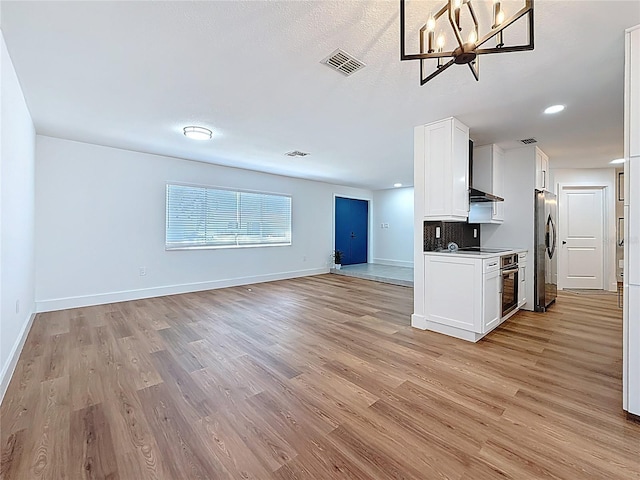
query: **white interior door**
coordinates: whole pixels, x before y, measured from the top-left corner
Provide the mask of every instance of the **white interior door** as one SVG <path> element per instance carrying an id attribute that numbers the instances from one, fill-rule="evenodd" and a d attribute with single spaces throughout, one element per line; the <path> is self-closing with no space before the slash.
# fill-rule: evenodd
<path id="1" fill-rule="evenodd" d="M 594 188 L 562 186 L 559 209 L 560 247 L 559 270 L 559 287 L 564 288 L 595 289 L 603 289 L 603 266 L 604 262 L 603 227 L 604 219 L 603 188 Z"/>

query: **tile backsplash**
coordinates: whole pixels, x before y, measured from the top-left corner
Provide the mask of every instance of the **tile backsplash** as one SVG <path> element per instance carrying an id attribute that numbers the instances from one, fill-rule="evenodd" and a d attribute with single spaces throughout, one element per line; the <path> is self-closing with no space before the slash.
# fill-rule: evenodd
<path id="1" fill-rule="evenodd" d="M 424 251 L 432 251 L 441 248 L 446 248 L 449 242 L 455 242 L 460 247 L 480 246 L 480 224 L 471 224 L 460 222 L 425 221 L 423 238 L 424 246 Z M 436 227 L 440 227 L 441 237 L 436 239 Z M 474 229 L 477 229 L 477 237 L 474 239 Z"/>

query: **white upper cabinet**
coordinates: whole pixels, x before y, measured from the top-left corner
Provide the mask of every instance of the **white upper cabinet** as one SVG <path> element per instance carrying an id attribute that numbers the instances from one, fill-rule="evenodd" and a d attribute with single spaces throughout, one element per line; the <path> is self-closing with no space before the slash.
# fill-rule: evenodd
<path id="1" fill-rule="evenodd" d="M 469 207 L 468 180 L 469 158 L 469 128 L 454 118 L 449 118 L 437 122 L 415 127 L 414 136 L 414 169 L 417 187 L 422 189 L 416 200 L 422 196 L 423 218 L 427 220 L 467 221 Z"/>
<path id="2" fill-rule="evenodd" d="M 626 122 L 627 126 L 626 130 L 628 133 L 625 144 L 625 156 L 630 157 L 635 157 L 640 156 L 640 122 L 640 61 L 636 60 L 640 57 L 640 28 L 636 27 L 635 29 L 630 31 L 628 35 L 627 43 L 626 82 Z"/>
<path id="3" fill-rule="evenodd" d="M 549 160 L 546 154 L 536 147 L 535 149 L 536 165 L 536 189 L 541 190 L 550 191 L 549 178 Z"/>
<path id="4" fill-rule="evenodd" d="M 476 147 L 473 150 L 472 187 L 485 192 L 504 198 L 504 151 L 495 144 Z M 469 220 L 470 223 L 502 223 L 504 219 L 504 202 L 484 202 L 480 203 L 472 203 L 470 207 Z"/>

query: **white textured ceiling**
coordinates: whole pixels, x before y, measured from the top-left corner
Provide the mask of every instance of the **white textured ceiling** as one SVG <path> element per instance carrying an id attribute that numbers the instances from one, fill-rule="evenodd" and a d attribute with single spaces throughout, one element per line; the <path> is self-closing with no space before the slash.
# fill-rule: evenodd
<path id="1" fill-rule="evenodd" d="M 496 143 L 511 149 L 519 139 L 535 137 L 555 167 L 603 167 L 622 154 L 624 29 L 640 23 L 640 1 L 567 1 L 535 0 L 535 47 L 533 51 L 484 56 L 481 60 L 480 81 L 476 82 L 466 66 L 455 66 L 424 86 L 419 86 L 419 63 L 399 61 L 399 1 L 329 1 L 83 2 L 1 2 L 1 26 L 38 133 L 57 137 L 232 166 L 375 189 L 389 188 L 395 182 L 413 184 L 413 126 L 453 115 L 468 125 L 476 144 Z M 367 67 L 347 78 L 319 63 L 338 47 L 367 63 Z M 215 140 L 197 143 L 182 136 L 181 127 L 192 124 L 206 126 L 215 131 Z M 558 102 L 568 106 L 563 114 L 543 116 L 544 107 Z M 306 158 L 289 158 L 283 153 L 296 149 L 312 153 Z M 425 10 L 445 3 L 425 1 Z"/>

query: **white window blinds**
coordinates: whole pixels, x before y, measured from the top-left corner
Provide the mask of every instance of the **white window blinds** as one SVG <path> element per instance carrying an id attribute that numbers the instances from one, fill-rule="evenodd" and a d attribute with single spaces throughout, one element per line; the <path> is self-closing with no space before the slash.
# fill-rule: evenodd
<path id="1" fill-rule="evenodd" d="M 201 247 L 233 247 L 275 245 L 291 245 L 291 196 L 226 190 L 173 184 L 167 184 L 166 199 L 166 249 L 179 249 Z"/>

